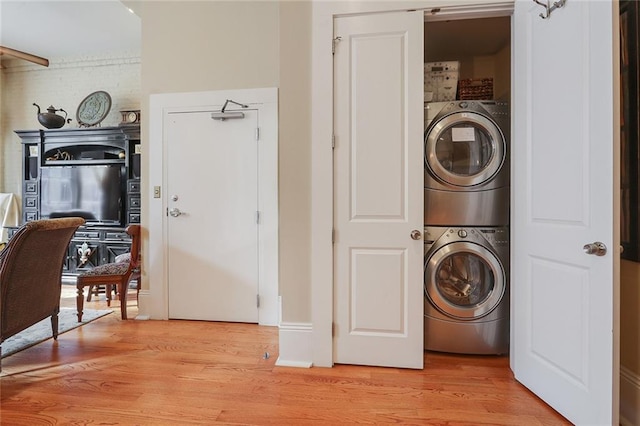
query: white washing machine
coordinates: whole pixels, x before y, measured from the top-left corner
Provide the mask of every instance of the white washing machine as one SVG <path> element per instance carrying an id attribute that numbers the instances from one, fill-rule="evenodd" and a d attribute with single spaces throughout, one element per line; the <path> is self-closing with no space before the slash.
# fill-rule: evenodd
<path id="1" fill-rule="evenodd" d="M 425 252 L 424 275 L 425 306 L 424 313 L 424 345 L 426 350 L 467 354 L 503 354 L 508 352 L 509 342 L 509 303 L 508 272 L 509 258 L 509 232 L 507 227 L 451 227 L 425 226 L 424 233 Z"/>
<path id="2" fill-rule="evenodd" d="M 467 100 L 462 101 L 428 103 L 425 110 L 425 129 L 424 224 L 431 225 L 505 226 L 509 224 L 509 189 L 510 183 L 509 158 L 510 113 L 507 102 Z"/>

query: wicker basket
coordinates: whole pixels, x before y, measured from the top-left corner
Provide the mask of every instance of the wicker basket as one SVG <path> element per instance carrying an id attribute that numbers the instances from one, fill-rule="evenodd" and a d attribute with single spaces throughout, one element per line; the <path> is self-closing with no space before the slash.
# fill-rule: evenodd
<path id="1" fill-rule="evenodd" d="M 480 78 L 478 79 L 461 79 L 458 83 L 458 96 L 460 100 L 489 100 L 493 99 L 493 78 Z"/>

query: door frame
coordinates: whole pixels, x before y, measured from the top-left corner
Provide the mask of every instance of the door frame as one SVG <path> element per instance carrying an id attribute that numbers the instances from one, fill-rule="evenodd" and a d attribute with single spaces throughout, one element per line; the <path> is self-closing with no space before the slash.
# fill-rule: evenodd
<path id="1" fill-rule="evenodd" d="M 148 182 L 143 190 L 148 200 L 148 241 L 147 256 L 145 260 L 148 288 L 141 290 L 139 297 L 140 314 L 137 319 L 168 320 L 167 227 L 167 195 L 164 190 L 167 186 L 166 164 L 167 148 L 167 139 L 163 129 L 164 121 L 168 113 L 210 110 L 219 110 L 228 98 L 249 105 L 251 109 L 258 111 L 259 128 L 258 147 L 258 208 L 260 212 L 258 232 L 258 288 L 260 296 L 260 305 L 258 309 L 258 324 L 263 325 L 277 325 L 279 316 L 278 289 L 279 285 L 278 190 L 278 88 L 258 88 L 253 89 L 157 94 L 150 95 L 149 110 Z M 160 192 L 159 198 L 153 197 L 156 187 Z"/>
<path id="2" fill-rule="evenodd" d="M 429 10 L 438 7 L 449 7 L 442 15 L 469 18 L 479 18 L 493 16 L 511 16 L 513 9 L 514 0 L 498 0 L 486 5 L 479 5 L 470 0 L 468 5 L 461 5 L 459 0 L 423 0 L 419 1 L 358 2 L 312 2 L 312 89 L 311 97 L 313 101 L 312 116 L 311 154 L 313 159 L 311 167 L 311 212 L 311 245 L 313 249 L 311 263 L 311 298 L 313 307 L 311 318 L 313 326 L 311 339 L 312 345 L 312 363 L 316 366 L 331 367 L 333 363 L 333 339 L 332 334 L 333 312 L 333 288 L 334 266 L 332 236 L 333 224 L 334 194 L 332 138 L 333 130 L 333 59 L 332 50 L 334 17 L 356 14 L 403 11 L 415 9 Z"/>

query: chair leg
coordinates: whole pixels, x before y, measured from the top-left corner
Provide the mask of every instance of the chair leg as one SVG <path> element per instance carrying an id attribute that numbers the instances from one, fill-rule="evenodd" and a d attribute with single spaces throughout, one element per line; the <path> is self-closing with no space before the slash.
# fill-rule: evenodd
<path id="1" fill-rule="evenodd" d="M 118 288 L 121 310 L 121 316 L 122 320 L 127 320 L 127 290 L 128 282 L 121 282 L 118 284 Z"/>
<path id="2" fill-rule="evenodd" d="M 111 285 L 107 284 L 105 287 L 105 294 L 107 302 L 107 306 L 110 307 L 111 303 L 112 291 L 113 290 Z"/>
<path id="3" fill-rule="evenodd" d="M 77 310 L 78 322 L 82 322 L 83 308 L 84 301 L 83 288 L 84 286 L 78 282 L 77 287 L 77 293 L 76 300 Z"/>
<path id="4" fill-rule="evenodd" d="M 55 340 L 57 340 L 59 329 L 58 325 L 59 321 L 58 312 L 59 314 L 59 307 L 51 317 L 51 322 L 53 338 Z"/>

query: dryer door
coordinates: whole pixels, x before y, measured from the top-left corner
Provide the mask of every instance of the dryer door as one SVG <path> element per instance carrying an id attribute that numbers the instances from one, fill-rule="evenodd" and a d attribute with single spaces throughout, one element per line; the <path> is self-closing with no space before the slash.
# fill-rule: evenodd
<path id="1" fill-rule="evenodd" d="M 445 245 L 434 253 L 426 260 L 424 276 L 426 296 L 437 309 L 445 315 L 462 320 L 473 320 L 489 314 L 497 307 L 505 293 L 506 283 L 506 275 L 502 264 L 492 251 L 476 243 L 460 241 Z"/>
<path id="2" fill-rule="evenodd" d="M 455 113 L 445 116 L 436 123 L 428 133 L 425 139 L 425 161 L 433 176 L 447 184 L 463 187 L 469 187 L 483 184 L 491 180 L 500 170 L 505 160 L 506 146 L 505 139 L 501 131 L 494 122 L 485 116 L 474 112 L 466 111 Z"/>

